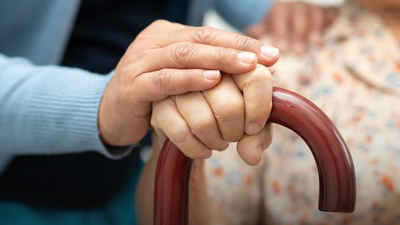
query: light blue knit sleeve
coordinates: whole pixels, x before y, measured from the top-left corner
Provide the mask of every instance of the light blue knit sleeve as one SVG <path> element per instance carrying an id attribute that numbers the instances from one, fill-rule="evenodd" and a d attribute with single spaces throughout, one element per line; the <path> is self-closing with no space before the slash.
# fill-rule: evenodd
<path id="1" fill-rule="evenodd" d="M 110 154 L 99 138 L 99 131 L 97 123 L 99 106 L 103 92 L 113 74 L 103 76 L 78 69 L 53 66 L 36 66 L 23 58 L 9 58 L 0 54 L 0 156 L 12 156 L 24 154 L 52 154 L 80 152 L 90 150 L 95 150 L 111 158 L 119 158 L 129 153 L 128 151 L 123 151 L 116 154 Z"/>
<path id="2" fill-rule="evenodd" d="M 241 31 L 243 31 L 246 27 L 259 21 L 267 14 L 271 6 L 276 0 L 215 0 L 215 10 L 228 22 L 235 27 Z"/>

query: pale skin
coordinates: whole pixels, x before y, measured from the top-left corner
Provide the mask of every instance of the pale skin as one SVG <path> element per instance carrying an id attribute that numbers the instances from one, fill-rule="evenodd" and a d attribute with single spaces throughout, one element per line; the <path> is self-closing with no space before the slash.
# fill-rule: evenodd
<path id="1" fill-rule="evenodd" d="M 166 137 L 174 137 L 176 133 L 187 135 L 183 138 L 178 134 L 179 140 L 170 139 L 180 148 L 185 149 L 187 145 L 198 146 L 200 151 L 194 153 L 192 148 L 187 151 L 182 150 L 188 157 L 197 158 L 191 178 L 191 191 L 190 200 L 196 204 L 189 206 L 189 220 L 191 224 L 210 224 L 214 210 L 209 204 L 204 171 L 204 158 L 210 157 L 213 149 L 223 150 L 227 147 L 228 141 L 238 142 L 237 150 L 242 159 L 249 165 L 257 165 L 261 159 L 261 154 L 270 144 L 272 139 L 271 124 L 265 125 L 270 113 L 272 96 L 272 75 L 266 66 L 258 65 L 255 69 L 247 73 L 233 76 L 229 74 L 223 74 L 220 83 L 212 89 L 201 92 L 192 92 L 167 98 L 161 101 L 153 103 L 152 125 L 155 129 L 153 136 L 153 153 L 150 160 L 145 167 L 142 172 L 137 191 L 139 193 L 136 198 L 138 219 L 140 224 L 152 224 L 153 212 L 153 194 L 154 184 L 155 169 L 161 147 Z M 256 121 L 261 120 L 261 131 L 244 128 L 248 121 Z"/>
<path id="2" fill-rule="evenodd" d="M 153 189 L 155 163 L 161 144 L 164 133 L 180 148 L 183 153 L 192 158 L 197 159 L 210 157 L 211 148 L 222 150 L 227 147 L 227 141 L 242 141 L 243 158 L 256 165 L 260 158 L 260 152 L 248 151 L 253 145 L 250 135 L 257 137 L 256 133 L 266 136 L 270 133 L 263 128 L 267 119 L 271 104 L 267 100 L 261 117 L 257 114 L 244 118 L 243 100 L 241 96 L 243 91 L 244 96 L 251 96 L 255 94 L 245 85 L 258 86 L 250 75 L 240 76 L 254 70 L 261 64 L 264 68 L 273 66 L 279 58 L 279 50 L 254 39 L 233 33 L 208 27 L 190 27 L 166 21 L 160 20 L 155 22 L 141 32 L 128 49 L 116 68 L 114 76 L 106 88 L 100 107 L 99 116 L 99 127 L 102 140 L 105 144 L 115 146 L 126 146 L 139 142 L 150 128 L 150 119 L 153 111 L 153 125 L 159 133 L 153 139 L 154 153 L 152 159 L 146 165 L 141 175 L 136 201 L 139 203 L 138 212 L 139 217 L 152 218 L 147 212 L 152 212 L 152 203 L 153 193 L 148 191 Z M 199 102 L 209 107 L 207 101 L 214 100 L 213 107 L 220 119 L 213 121 L 209 119 L 213 114 L 208 113 L 205 118 L 210 121 L 205 128 L 215 133 L 224 130 L 217 138 L 209 136 L 201 131 L 200 127 L 193 133 L 184 121 L 193 113 L 189 109 L 183 118 L 175 115 L 177 109 L 184 111 L 192 104 Z M 231 106 L 232 110 L 224 112 L 224 105 L 219 104 L 215 96 L 221 92 L 221 88 L 209 90 L 220 83 L 229 87 L 227 91 L 231 92 L 233 100 L 240 100 Z M 193 179 L 197 178 L 196 187 L 201 187 L 205 184 L 199 164 L 195 168 L 197 175 Z M 265 77 L 267 86 L 263 86 L 257 90 L 269 88 L 261 92 L 271 92 L 272 88 L 270 74 L 268 70 Z M 196 91 L 202 91 L 204 98 L 190 98 Z M 160 116 L 171 114 L 171 120 L 163 120 Z M 141 224 L 152 224 L 150 222 L 139 219 Z M 229 73 L 225 78 L 221 78 L 221 72 Z M 224 117 L 237 120 L 234 124 Z M 194 219 L 194 221 L 201 221 L 201 216 Z M 263 76 L 254 76 L 259 80 Z M 233 112 L 233 116 L 225 114 Z M 248 126 L 255 123 L 258 126 Z M 229 129 L 234 126 L 239 129 Z M 262 148 L 269 143 L 263 143 Z M 174 105 L 173 98 L 178 104 Z M 200 204 L 199 208 L 206 208 Z M 206 111 L 205 106 L 200 107 Z M 195 123 L 190 126 L 197 127 Z M 250 100 L 249 105 L 254 105 Z M 205 196 L 199 192 L 199 196 Z M 248 135 L 243 134 L 248 131 Z M 237 85 L 241 86 L 240 90 Z"/>
<path id="3" fill-rule="evenodd" d="M 252 165 L 258 165 L 262 151 L 268 147 L 270 139 L 270 134 L 269 129 L 263 129 L 269 116 L 272 105 L 272 76 L 270 72 L 266 67 L 259 65 L 250 72 L 238 75 L 223 74 L 220 83 L 212 89 L 201 92 L 191 92 L 184 94 L 170 97 L 161 101 L 153 103 L 153 114 L 151 123 L 156 133 L 162 137 L 169 137 L 174 144 L 183 151 L 184 154 L 190 158 L 209 158 L 212 154 L 212 150 L 225 150 L 228 146 L 229 142 L 238 142 L 238 153 L 247 164 Z"/>
<path id="4" fill-rule="evenodd" d="M 238 153 L 245 162 L 250 165 L 257 165 L 261 159 L 261 154 L 270 144 L 272 137 L 271 126 L 266 123 L 271 109 L 272 79 L 270 71 L 274 71 L 271 67 L 279 57 L 278 53 L 267 58 L 267 64 L 258 58 L 257 65 L 249 71 L 244 71 L 219 69 L 223 74 L 219 83 L 211 89 L 199 92 L 194 92 L 172 95 L 159 101 L 155 100 L 153 104 L 153 111 L 151 124 L 154 128 L 153 137 L 153 153 L 150 160 L 145 166 L 142 172 L 137 189 L 136 201 L 138 220 L 139 224 L 152 224 L 153 214 L 153 197 L 155 169 L 161 147 L 166 137 L 170 138 L 181 150 L 187 156 L 197 160 L 191 178 L 191 190 L 190 200 L 197 203 L 189 208 L 189 219 L 191 224 L 210 224 L 211 215 L 214 211 L 209 204 L 205 176 L 203 169 L 205 159 L 211 157 L 213 150 L 225 150 L 228 146 L 228 142 L 237 142 Z M 206 57 L 199 57 L 200 61 L 207 59 Z"/>
<path id="5" fill-rule="evenodd" d="M 104 93 L 99 112 L 99 127 L 102 140 L 105 144 L 115 146 L 125 146 L 134 144 L 141 140 L 150 128 L 150 120 L 152 109 L 152 103 L 165 99 L 169 96 L 182 94 L 192 91 L 204 91 L 216 86 L 221 80 L 221 71 L 233 74 L 245 73 L 255 69 L 258 63 L 268 67 L 272 66 L 279 58 L 279 50 L 254 39 L 233 33 L 208 27 L 191 27 L 160 20 L 153 23 L 139 34 L 135 40 L 129 47 L 117 66 L 115 73 Z M 253 122 L 260 124 L 266 119 L 257 117 L 247 121 L 247 125 Z M 204 148 L 200 148 L 199 152 L 204 153 Z M 187 145 L 191 149 L 196 146 Z M 256 133 L 263 128 L 259 127 Z"/>
<path id="6" fill-rule="evenodd" d="M 214 138 L 204 137 L 196 126 L 196 123 L 191 123 L 188 117 L 191 113 L 196 114 L 201 106 L 190 107 L 191 101 L 195 102 L 200 105 L 205 102 L 213 102 L 202 92 L 203 99 L 199 99 L 200 93 L 195 94 L 191 93 L 182 95 L 175 96 L 153 104 L 154 113 L 152 123 L 157 133 L 154 134 L 153 145 L 155 150 L 150 161 L 146 166 L 142 175 L 141 180 L 138 190 L 141 195 L 138 195 L 137 201 L 139 205 L 145 202 L 146 206 L 138 211 L 142 224 L 152 224 L 152 193 L 144 190 L 152 190 L 154 183 L 154 170 L 159 151 L 165 138 L 172 131 L 162 130 L 168 127 L 162 122 L 166 117 L 165 113 L 170 112 L 172 116 L 178 112 L 181 116 L 180 120 L 188 122 L 182 130 L 189 129 L 185 132 L 191 134 L 191 138 L 185 139 L 191 141 L 193 138 L 195 143 L 200 141 L 205 154 L 197 160 L 191 180 L 191 193 L 190 200 L 197 203 L 189 208 L 189 219 L 192 224 L 210 224 L 209 219 L 211 219 L 214 211 L 208 203 L 206 184 L 206 180 L 203 172 L 204 160 L 200 158 L 210 157 L 207 152 L 211 149 L 224 149 L 224 145 L 225 137 L 220 129 L 221 136 L 216 137 L 216 142 L 209 143 Z M 358 0 L 359 3 L 379 14 L 391 28 L 396 38 L 400 41 L 400 13 L 400 5 L 399 1 L 393 0 L 378 1 Z M 222 86 L 224 87 L 223 92 L 215 92 L 223 95 L 230 90 L 234 86 L 229 86 L 230 82 L 223 74 L 223 79 L 219 85 L 214 88 L 218 90 Z M 251 154 L 251 156 L 245 154 L 245 156 L 241 155 L 246 162 L 252 165 L 256 164 L 258 160 L 255 154 Z M 271 132 L 269 132 L 269 125 L 263 128 L 264 134 L 259 133 L 252 137 L 262 136 L 270 139 Z M 259 71 L 263 73 L 268 73 L 266 69 L 262 67 L 258 67 L 254 72 Z M 178 103 L 182 99 L 186 99 L 188 104 L 187 106 Z M 255 153 L 249 148 L 245 148 L 237 151 L 250 152 Z M 237 89 L 241 90 L 240 85 L 235 81 Z M 253 143 L 261 144 L 256 137 Z M 217 121 L 215 126 L 220 127 Z M 186 155 L 192 156 L 189 151 Z M 264 143 L 266 147 L 270 143 Z M 148 196 L 142 194 L 147 192 Z M 217 93 L 214 97 L 218 98 Z M 221 99 L 225 99 L 222 95 Z M 208 106 L 212 109 L 212 105 Z M 242 120 L 246 121 L 246 117 Z"/>
<path id="7" fill-rule="evenodd" d="M 221 80 L 220 71 L 235 74 L 245 73 L 255 69 L 257 63 L 269 67 L 273 66 L 278 59 L 277 49 L 254 39 L 229 32 L 206 27 L 195 28 L 160 20 L 153 23 L 140 33 L 136 39 L 129 47 L 117 66 L 114 76 L 105 90 L 103 99 L 100 105 L 98 122 L 101 138 L 105 144 L 115 146 L 126 146 L 136 143 L 143 138 L 150 127 L 151 106 L 152 102 L 161 100 L 169 96 L 181 94 L 191 91 L 202 91 L 214 87 Z M 326 17 L 322 18 L 323 24 L 301 22 L 297 28 L 284 26 L 295 20 L 301 20 L 302 15 L 313 15 L 313 21 L 319 21 L 323 8 L 311 5 L 299 3 L 287 4 L 278 2 L 260 23 L 247 28 L 245 33 L 255 38 L 259 37 L 267 32 L 276 36 L 275 43 L 279 45 L 279 41 L 294 37 L 304 44 L 316 33 L 320 34 L 331 20 L 331 13 L 325 13 Z M 300 8 L 309 13 L 293 13 L 293 8 Z M 284 50 L 286 46 L 277 46 Z M 291 30 L 295 30 L 295 36 Z M 317 38 L 317 42 L 321 41 Z"/>
<path id="8" fill-rule="evenodd" d="M 400 42 L 400 2 L 395 0 L 374 1 L 364 0 L 358 0 L 358 2 L 367 8 L 379 14 L 391 29 L 394 35 L 397 39 L 399 44 Z M 191 212 L 190 217 L 195 224 L 194 220 L 198 219 L 200 222 L 197 224 L 207 224 L 207 222 L 204 222 L 204 217 L 208 218 L 212 218 L 212 214 L 213 210 L 206 202 L 207 196 L 206 190 L 199 188 L 204 187 L 205 179 L 200 173 L 196 175 L 203 179 L 204 183 L 199 184 L 197 179 L 196 185 L 200 185 L 197 187 L 193 187 L 194 185 L 190 186 L 194 193 L 198 193 L 196 200 L 203 199 L 203 202 L 199 202 L 199 204 L 195 204 L 199 207 L 197 208 L 203 207 L 204 210 L 195 209 L 190 208 Z M 196 211 L 197 215 L 191 215 L 196 213 Z M 195 198 L 191 196 L 191 199 Z M 223 224 L 222 222 L 217 224 Z M 203 196 L 203 198 L 200 197 Z"/>
<path id="9" fill-rule="evenodd" d="M 141 224 L 152 224 L 152 217 L 153 197 L 152 193 L 147 190 L 152 190 L 154 183 L 154 171 L 158 154 L 163 142 L 170 131 L 166 132 L 162 129 L 163 124 L 162 119 L 167 116 L 161 114 L 170 111 L 174 114 L 183 112 L 180 120 L 191 120 L 186 116 L 192 113 L 196 116 L 197 110 L 201 107 L 194 107 L 193 112 L 190 112 L 191 106 L 184 110 L 179 102 L 185 98 L 189 104 L 192 101 L 201 104 L 199 102 L 208 102 L 206 95 L 202 92 L 203 99 L 199 99 L 200 94 L 187 94 L 168 98 L 168 99 L 158 102 L 153 105 L 155 111 L 152 124 L 156 127 L 153 142 L 153 146 L 155 150 L 149 162 L 144 169 L 138 189 L 139 194 L 137 200 L 138 206 L 144 203 L 148 205 L 138 209 L 138 213 L 140 216 Z M 196 202 L 195 206 L 191 205 L 189 209 L 189 219 L 191 224 L 210 224 L 210 219 L 214 211 L 209 204 L 207 197 L 206 181 L 204 171 L 203 173 L 204 160 L 201 159 L 196 161 L 191 181 L 191 191 L 190 202 Z M 400 17 L 398 12 L 400 11 L 400 2 L 393 0 L 379 1 L 379 2 L 363 0 L 359 0 L 359 2 L 368 8 L 375 11 L 380 14 L 391 28 L 395 36 L 400 42 Z M 204 150 L 204 154 L 201 158 L 205 158 L 209 157 L 209 149 L 215 149 L 222 150 L 226 140 L 222 134 L 224 131 L 220 131 L 221 135 L 213 138 L 203 136 L 202 132 L 198 132 L 199 128 L 196 128 L 196 123 L 187 122 L 185 130 L 194 126 L 193 130 L 189 129 L 192 136 L 188 140 L 194 139 L 194 142 L 200 145 Z M 245 153 L 244 160 L 251 165 L 257 164 L 258 159 L 254 153 L 247 160 Z M 258 135 L 271 138 L 271 132 L 268 131 L 269 125 L 262 130 L 266 133 L 262 135 L 259 133 Z M 229 89 L 229 83 L 224 85 L 227 79 L 223 79 L 221 85 L 227 88 L 222 94 Z M 248 150 L 239 148 L 239 153 L 248 151 L 253 153 L 248 147 Z M 267 74 L 265 68 L 258 68 L 254 71 L 260 70 Z M 315 27 L 319 29 L 322 24 L 316 24 Z M 283 31 L 279 31 L 286 35 L 289 31 Z M 256 139 L 251 142 L 260 144 Z M 264 143 L 267 147 L 270 143 Z M 299 36 L 305 37 L 304 33 Z M 241 89 L 238 84 L 236 88 Z M 192 156 L 190 152 L 186 155 Z M 310 44 L 314 40 L 309 40 Z M 314 43 L 319 44 L 318 40 Z M 331 24 L 331 21 L 326 22 Z M 252 136 L 257 138 L 257 135 Z M 146 193 L 149 195 L 142 195 Z M 218 121 L 216 126 L 218 127 Z"/>

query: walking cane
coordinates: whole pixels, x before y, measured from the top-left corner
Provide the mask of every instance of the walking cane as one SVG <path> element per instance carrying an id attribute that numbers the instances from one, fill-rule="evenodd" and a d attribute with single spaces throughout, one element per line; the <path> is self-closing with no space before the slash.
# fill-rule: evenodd
<path id="1" fill-rule="evenodd" d="M 279 124 L 292 130 L 298 134 L 306 143 L 310 149 L 314 157 L 318 169 L 319 181 L 319 210 L 331 212 L 354 212 L 356 193 L 354 165 L 351 156 L 341 135 L 330 119 L 316 106 L 312 102 L 297 94 L 281 88 L 275 87 L 273 91 L 273 105 L 268 122 Z M 189 184 L 191 171 L 194 160 L 188 158 L 171 142 L 167 138 L 160 154 L 156 171 L 154 209 L 154 225 L 188 225 Z"/>

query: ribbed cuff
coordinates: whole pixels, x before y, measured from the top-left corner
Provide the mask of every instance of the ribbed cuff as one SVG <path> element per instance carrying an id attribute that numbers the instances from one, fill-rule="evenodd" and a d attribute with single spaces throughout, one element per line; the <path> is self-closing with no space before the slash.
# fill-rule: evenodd
<path id="1" fill-rule="evenodd" d="M 98 115 L 99 107 L 104 90 L 112 76 L 112 74 L 102 76 L 78 69 L 53 67 L 49 66 L 39 77 L 29 97 L 28 112 L 28 129 L 32 130 L 29 138 L 34 145 L 34 147 L 40 151 L 46 149 L 46 153 L 50 154 L 80 152 L 91 150 L 98 151 L 111 158 L 120 158 L 129 153 L 131 147 L 127 147 L 125 151 L 117 151 L 110 153 L 100 140 L 98 125 Z"/>

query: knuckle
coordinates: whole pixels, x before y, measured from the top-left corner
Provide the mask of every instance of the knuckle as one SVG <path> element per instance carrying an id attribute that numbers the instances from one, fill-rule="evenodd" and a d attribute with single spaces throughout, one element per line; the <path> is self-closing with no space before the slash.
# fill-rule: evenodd
<path id="1" fill-rule="evenodd" d="M 151 127 L 155 129 L 159 127 L 158 126 L 157 120 L 154 116 L 154 114 L 152 114 L 150 121 L 150 123 Z"/>
<path id="2" fill-rule="evenodd" d="M 159 130 L 160 128 L 159 120 L 157 111 L 153 106 L 153 111 L 150 119 L 150 123 L 151 127 L 155 129 L 155 130 Z"/>
<path id="3" fill-rule="evenodd" d="M 165 93 L 167 89 L 170 82 L 171 77 L 170 72 L 168 69 L 161 69 L 155 77 L 154 75 L 154 84 L 155 86 L 161 93 Z"/>
<path id="4" fill-rule="evenodd" d="M 141 63 L 141 62 L 149 57 L 149 53 L 146 51 L 138 51 L 133 54 L 129 54 L 127 59 L 124 63 L 126 67 L 131 68 L 130 64 L 131 65 L 135 63 Z"/>
<path id="5" fill-rule="evenodd" d="M 149 25 L 149 27 L 163 27 L 170 24 L 170 22 L 166 20 L 161 19 L 157 19 L 159 20 L 156 20 Z"/>
<path id="6" fill-rule="evenodd" d="M 152 111 L 150 121 L 151 127 L 152 127 L 156 130 L 161 130 L 162 123 L 164 118 L 164 114 L 161 112 L 166 109 L 165 108 L 163 102 L 161 101 L 157 102 L 153 102 L 152 105 Z"/>
<path id="7" fill-rule="evenodd" d="M 244 49 L 248 50 L 257 49 L 262 46 L 261 45 L 260 42 L 256 41 L 256 40 L 249 37 L 238 36 L 235 41 L 236 45 L 239 49 Z"/>
<path id="8" fill-rule="evenodd" d="M 241 140 L 245 134 L 244 131 L 244 124 L 242 123 L 230 123 L 232 124 L 228 124 L 233 128 L 222 130 L 221 132 L 223 139 L 229 142 L 236 142 Z"/>
<path id="9" fill-rule="evenodd" d="M 179 144 L 180 143 L 184 143 L 190 140 L 191 138 L 191 133 L 189 129 L 185 128 L 181 128 L 179 129 L 175 129 L 171 131 L 171 136 L 169 137 L 172 142 L 175 143 Z"/>
<path id="10" fill-rule="evenodd" d="M 185 64 L 185 62 L 189 61 L 192 53 L 194 50 L 194 45 L 190 43 L 186 42 L 188 43 L 182 43 L 175 45 L 175 46 L 172 52 L 172 60 L 173 60 L 175 64 L 180 65 Z"/>
<path id="11" fill-rule="evenodd" d="M 207 120 L 205 121 L 200 121 L 196 122 L 191 125 L 191 131 L 194 135 L 198 137 L 202 137 L 206 136 L 211 133 L 214 126 L 213 121 Z"/>
<path id="12" fill-rule="evenodd" d="M 226 63 L 229 58 L 233 58 L 236 57 L 236 52 L 230 51 L 231 50 L 221 49 L 215 49 L 211 54 L 212 62 L 216 64 L 214 65 L 219 65 L 226 64 Z"/>
<path id="13" fill-rule="evenodd" d="M 165 20 L 160 19 L 154 21 L 150 24 L 138 34 L 134 42 L 138 41 L 139 40 L 143 42 L 144 41 L 153 40 L 155 35 L 154 36 L 155 31 L 156 33 L 160 31 L 165 29 L 165 27 L 169 27 L 171 23 L 170 22 Z"/>
<path id="14" fill-rule="evenodd" d="M 206 43 L 211 41 L 215 39 L 217 29 L 216 31 L 216 29 L 209 26 L 203 26 L 205 27 L 201 27 L 195 28 L 193 38 L 192 38 L 194 42 L 199 43 Z"/>
<path id="15" fill-rule="evenodd" d="M 219 122 L 226 123 L 232 123 L 237 122 L 237 118 L 242 118 L 244 113 L 243 105 L 241 104 L 233 104 L 228 102 L 224 102 L 215 107 L 215 117 Z"/>

